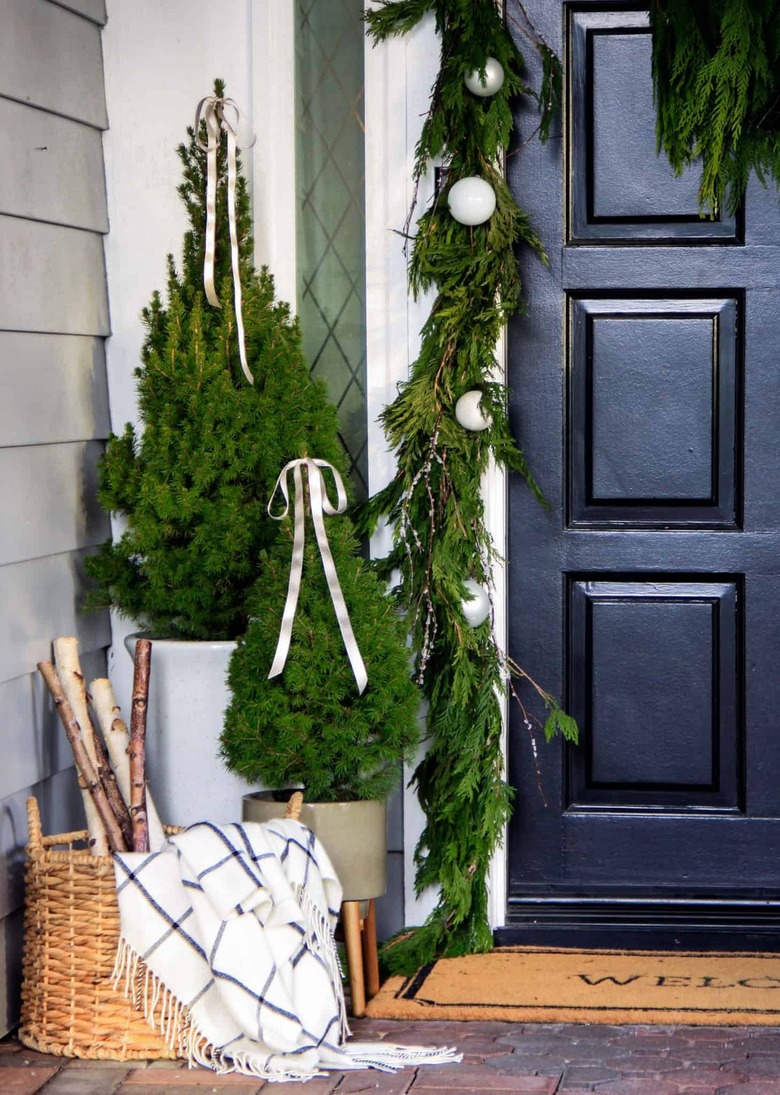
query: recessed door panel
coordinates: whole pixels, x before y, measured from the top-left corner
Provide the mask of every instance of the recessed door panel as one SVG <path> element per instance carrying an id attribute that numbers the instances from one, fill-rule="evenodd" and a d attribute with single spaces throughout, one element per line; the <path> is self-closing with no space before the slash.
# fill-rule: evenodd
<path id="1" fill-rule="evenodd" d="M 646 11 L 631 9 L 598 11 L 591 8 L 569 11 L 570 140 L 570 241 L 654 240 L 660 242 L 739 242 L 741 228 L 737 218 L 726 214 L 702 220 L 698 215 L 698 181 L 695 171 L 676 176 L 665 158 L 657 156 L 651 73 L 652 43 Z"/>
<path id="2" fill-rule="evenodd" d="M 651 579 L 569 578 L 570 707 L 583 731 L 581 745 L 569 753 L 568 808 L 689 807 L 738 810 L 743 798 L 740 777 L 742 738 L 738 581 L 717 579 L 669 581 L 660 575 Z"/>
<path id="3" fill-rule="evenodd" d="M 570 302 L 568 452 L 570 525 L 664 527 L 737 527 L 741 460 L 738 442 L 742 399 L 738 353 L 740 296 L 701 298 L 682 295 L 657 298 L 575 296 Z"/>

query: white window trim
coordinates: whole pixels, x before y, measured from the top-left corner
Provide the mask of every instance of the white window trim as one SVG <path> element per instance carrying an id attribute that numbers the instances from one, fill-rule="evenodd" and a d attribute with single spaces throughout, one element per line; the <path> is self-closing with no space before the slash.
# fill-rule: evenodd
<path id="1" fill-rule="evenodd" d="M 295 99 L 294 0 L 252 0 L 250 11 L 253 112 L 256 132 L 263 136 L 253 149 L 252 196 L 254 215 L 255 262 L 257 266 L 268 265 L 273 274 L 278 298 L 289 303 L 292 311 L 297 313 L 295 145 Z"/>

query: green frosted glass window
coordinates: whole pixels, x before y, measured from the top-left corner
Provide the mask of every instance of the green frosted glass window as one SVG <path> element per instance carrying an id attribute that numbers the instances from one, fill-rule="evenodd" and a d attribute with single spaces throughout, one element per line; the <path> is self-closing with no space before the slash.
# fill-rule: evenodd
<path id="1" fill-rule="evenodd" d="M 297 239 L 298 304 L 304 347 L 313 376 L 323 378 L 339 415 L 341 438 L 348 455 L 351 478 L 358 497 L 365 497 L 367 486 L 365 259 L 363 86 L 364 82 L 364 47 L 363 0 L 296 0 L 296 147 L 298 218 Z"/>

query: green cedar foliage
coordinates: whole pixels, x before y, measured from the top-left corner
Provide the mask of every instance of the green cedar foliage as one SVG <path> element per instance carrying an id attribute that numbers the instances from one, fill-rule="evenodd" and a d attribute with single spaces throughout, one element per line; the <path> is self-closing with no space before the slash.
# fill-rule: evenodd
<path id="1" fill-rule="evenodd" d="M 111 605 L 158 636 L 188 639 L 233 639 L 246 629 L 246 595 L 257 574 L 259 555 L 276 537 L 278 528 L 265 511 L 278 472 L 288 460 L 308 454 L 342 465 L 343 454 L 338 444 L 336 417 L 322 386 L 311 380 L 302 352 L 299 331 L 286 304 L 275 301 L 273 279 L 266 269 L 255 272 L 252 265 L 252 228 L 246 182 L 239 174 L 236 207 L 247 356 L 256 383 L 250 386 L 241 372 L 236 338 L 226 195 L 226 160 L 224 140 L 219 153 L 215 281 L 222 308 L 211 308 L 203 291 L 206 161 L 190 127 L 188 142 L 177 148 L 184 172 L 179 192 L 190 219 L 179 269 L 169 255 L 166 304 L 157 292 L 142 313 L 146 331 L 141 367 L 136 370 L 142 433 L 128 424 L 121 436 L 111 436 L 101 465 L 99 498 L 105 508 L 126 518 L 128 528 L 117 542 L 106 542 L 87 565 L 98 586 L 89 601 L 92 607 Z M 221 97 L 224 88 L 218 80 L 214 92 Z"/>
<path id="2" fill-rule="evenodd" d="M 780 185 L 780 119 L 778 115 L 780 82 L 780 4 L 778 0 L 654 0 L 650 7 L 653 36 L 653 72 L 657 113 L 657 139 L 678 174 L 695 160 L 701 160 L 702 173 L 699 196 L 701 210 L 715 216 L 727 203 L 732 212 L 739 206 L 752 170 L 764 184 L 769 176 Z"/>
<path id="3" fill-rule="evenodd" d="M 268 680 L 285 603 L 293 544 L 292 521 L 286 517 L 277 543 L 263 556 L 261 573 L 249 597 L 250 625 L 231 659 L 228 676 L 231 697 L 220 745 L 227 767 L 249 780 L 280 789 L 304 786 L 306 799 L 325 802 L 383 798 L 397 785 L 399 760 L 410 761 L 418 736 L 419 690 L 411 678 L 405 627 L 392 600 L 385 595 L 383 583 L 356 554 L 357 542 L 351 522 L 345 517 L 325 517 L 328 539 L 358 645 L 367 667 L 368 685 L 359 696 L 335 615 L 311 521 L 307 515 L 303 576 L 286 665 L 281 675 Z"/>
<path id="4" fill-rule="evenodd" d="M 491 460 L 523 476 L 541 501 L 541 494 L 509 429 L 506 388 L 494 380 L 494 350 L 503 324 L 521 305 L 521 290 L 516 250 L 529 249 L 546 262 L 541 243 L 498 170 L 512 128 L 512 101 L 522 89 L 522 61 L 492 0 L 392 0 L 367 12 L 368 31 L 377 41 L 408 32 L 428 11 L 434 11 L 441 40 L 441 66 L 417 150 L 415 177 L 419 179 L 436 154 L 444 159 L 448 186 L 465 176 L 478 175 L 488 180 L 497 194 L 497 210 L 486 224 L 467 228 L 449 215 L 445 190 L 420 218 L 412 249 L 409 280 L 415 294 L 435 287 L 437 293 L 409 379 L 383 414 L 384 430 L 397 455 L 397 473 L 389 485 L 366 504 L 361 519 L 368 532 L 383 518 L 393 523 L 396 540 L 382 572 L 400 575 L 397 596 L 409 619 L 419 678 L 428 703 L 428 750 L 413 779 L 427 820 L 416 854 L 418 893 L 429 885 L 440 887 L 440 902 L 424 926 L 385 949 L 388 967 L 407 973 L 435 957 L 488 950 L 493 944 L 487 917 L 486 876 L 511 809 L 511 791 L 503 779 L 501 693 L 506 693 L 509 664 L 496 644 L 490 620 L 472 629 L 463 616 L 464 580 L 471 577 L 488 586 L 496 553 L 487 530 L 480 484 Z M 536 96 L 542 111 L 539 133 L 545 135 L 560 90 L 560 65 L 539 37 L 534 41 L 542 57 L 546 83 Z M 480 433 L 463 430 L 453 416 L 456 399 L 470 389 L 482 389 L 481 409 L 492 417 L 492 427 Z M 490 55 L 499 60 L 505 71 L 504 87 L 493 97 L 475 97 L 465 88 L 464 75 L 483 66 Z M 576 738 L 576 725 L 550 695 L 531 682 L 547 711 L 545 732 Z"/>

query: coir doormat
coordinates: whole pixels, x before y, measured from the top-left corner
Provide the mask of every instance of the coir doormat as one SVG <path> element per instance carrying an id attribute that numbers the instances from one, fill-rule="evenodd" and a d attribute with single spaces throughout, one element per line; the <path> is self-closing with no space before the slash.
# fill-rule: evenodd
<path id="1" fill-rule="evenodd" d="M 780 954 L 732 953 L 695 953 L 516 947 L 497 949 L 487 954 L 441 960 L 420 970 L 413 978 L 391 977 L 367 1008 L 373 1018 L 412 1019 L 493 1019 L 528 1022 L 557 1022 L 744 1025 L 773 1025 L 780 1021 Z"/>

